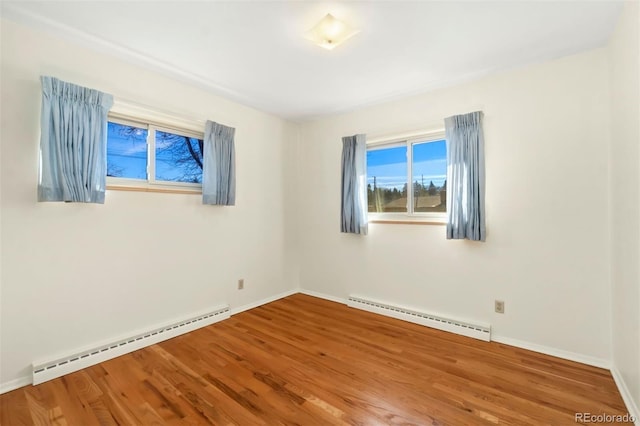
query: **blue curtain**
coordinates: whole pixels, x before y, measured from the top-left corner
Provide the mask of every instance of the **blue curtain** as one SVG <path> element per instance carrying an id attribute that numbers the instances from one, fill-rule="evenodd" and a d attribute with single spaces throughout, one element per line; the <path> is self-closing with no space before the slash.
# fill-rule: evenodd
<path id="1" fill-rule="evenodd" d="M 341 232 L 367 235 L 368 230 L 367 217 L 366 167 L 366 138 L 364 134 L 360 134 L 348 137 L 343 137 L 342 166 L 342 180 L 341 219 Z"/>
<path id="2" fill-rule="evenodd" d="M 113 97 L 108 94 L 62 81 L 52 77 L 41 76 L 42 90 L 41 136 L 40 147 L 40 168 L 38 190 L 38 201 L 60 201 L 71 202 L 104 203 L 106 179 L 106 166 L 107 114 L 113 103 Z"/>
<path id="3" fill-rule="evenodd" d="M 203 165 L 203 177 L 202 182 L 203 204 L 218 205 L 235 205 L 235 156 L 234 139 L 235 129 L 211 121 L 207 121 L 205 131 Z"/>
<path id="4" fill-rule="evenodd" d="M 483 113 L 479 111 L 461 115 L 453 116 L 445 119 L 445 123 L 447 146 L 447 239 L 466 239 L 478 241 L 485 241 L 485 215 L 484 196 L 485 186 L 484 143 L 482 123 Z"/>

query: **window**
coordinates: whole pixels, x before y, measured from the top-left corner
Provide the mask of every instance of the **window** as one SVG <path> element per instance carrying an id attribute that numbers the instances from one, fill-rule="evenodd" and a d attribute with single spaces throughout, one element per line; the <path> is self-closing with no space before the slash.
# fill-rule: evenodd
<path id="1" fill-rule="evenodd" d="M 143 187 L 156 185 L 173 187 L 182 185 L 186 189 L 197 190 L 201 188 L 202 178 L 203 144 L 203 135 L 187 130 L 181 130 L 161 127 L 153 124 L 110 118 L 108 123 L 107 152 L 107 173 L 109 185 L 119 185 L 135 187 Z"/>
<path id="2" fill-rule="evenodd" d="M 408 218 L 412 220 L 428 219 L 442 221 L 446 210 L 446 142 L 442 133 L 429 136 L 398 141 L 374 143 L 367 148 L 367 182 L 368 210 L 371 220 L 404 220 Z"/>

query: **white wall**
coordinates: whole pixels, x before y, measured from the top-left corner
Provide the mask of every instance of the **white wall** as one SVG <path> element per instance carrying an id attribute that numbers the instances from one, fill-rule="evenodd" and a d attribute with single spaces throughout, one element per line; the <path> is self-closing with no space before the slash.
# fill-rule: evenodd
<path id="1" fill-rule="evenodd" d="M 640 8 L 638 2 L 627 2 L 610 42 L 611 88 L 611 140 L 611 181 L 612 277 L 613 362 L 636 405 L 640 407 L 640 28 Z"/>
<path id="2" fill-rule="evenodd" d="M 296 136 L 296 127 L 286 121 L 206 93 L 202 90 L 85 49 L 72 43 L 2 20 L 1 77 L 2 205 L 1 345 L 0 384 L 28 375 L 30 362 L 165 321 L 226 302 L 236 308 L 297 287 L 291 254 L 291 235 L 285 233 L 285 223 L 292 212 L 284 212 L 294 192 L 283 183 L 291 180 L 284 166 L 289 144 Z M 208 118 L 236 128 L 237 182 L 237 205 L 233 207 L 202 206 L 200 196 L 108 191 L 104 205 L 36 203 L 40 105 L 40 75 L 52 75 L 64 80 L 102 90 L 119 97 L 183 115 Z M 236 291 L 236 280 L 245 278 L 245 290 Z"/>
<path id="3" fill-rule="evenodd" d="M 299 159 L 302 174 L 299 183 L 301 264 L 300 287 L 341 298 L 354 294 L 452 316 L 492 323 L 494 335 L 568 352 L 588 360 L 607 364 L 610 356 L 608 172 L 609 108 L 606 50 L 598 50 L 502 74 L 466 84 L 305 124 L 302 128 Z M 445 117 L 480 109 L 485 112 L 487 243 L 446 240 L 444 226 L 371 224 L 367 237 L 339 234 L 341 136 L 364 133 L 371 137 L 420 129 L 441 123 Z M 493 313 L 494 298 L 506 301 L 506 314 Z"/>

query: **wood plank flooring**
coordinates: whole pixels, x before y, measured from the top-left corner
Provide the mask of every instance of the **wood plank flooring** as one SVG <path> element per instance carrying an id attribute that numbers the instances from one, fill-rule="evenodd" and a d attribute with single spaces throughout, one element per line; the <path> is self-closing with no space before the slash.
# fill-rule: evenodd
<path id="1" fill-rule="evenodd" d="M 28 386 L 0 396 L 0 423 L 6 426 L 29 425 L 188 425 L 205 424 L 238 425 L 375 425 L 398 424 L 435 425 L 573 425 L 575 412 L 626 414 L 625 406 L 608 371 L 500 344 L 483 342 L 349 308 L 343 305 L 298 294 L 234 316 L 230 319 L 37 386 Z"/>

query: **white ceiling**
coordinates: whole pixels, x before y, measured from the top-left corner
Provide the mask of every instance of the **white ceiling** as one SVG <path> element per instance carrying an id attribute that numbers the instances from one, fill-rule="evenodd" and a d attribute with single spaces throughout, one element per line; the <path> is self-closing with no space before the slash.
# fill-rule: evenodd
<path id="1" fill-rule="evenodd" d="M 361 2 L 259 1 L 197 2 L 175 1 L 100 2 L 86 1 L 2 1 L 2 17 L 60 33 L 137 63 L 156 68 L 177 78 L 189 80 L 220 95 L 286 118 L 297 120 L 348 110 L 445 86 L 497 71 L 563 56 L 604 45 L 613 30 L 622 5 L 619 1 L 411 1 Z M 328 12 L 362 31 L 332 51 L 320 49 L 302 36 Z"/>

